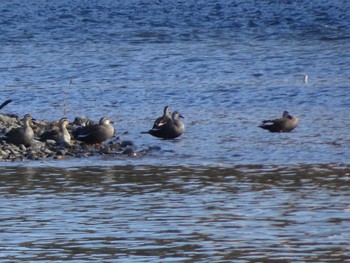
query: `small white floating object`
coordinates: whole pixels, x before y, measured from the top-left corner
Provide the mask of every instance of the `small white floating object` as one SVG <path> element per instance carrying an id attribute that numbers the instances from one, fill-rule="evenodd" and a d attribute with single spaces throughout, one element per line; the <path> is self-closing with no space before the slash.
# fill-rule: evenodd
<path id="1" fill-rule="evenodd" d="M 308 76 L 309 75 L 305 74 L 303 80 L 303 81 L 306 85 L 308 82 Z"/>

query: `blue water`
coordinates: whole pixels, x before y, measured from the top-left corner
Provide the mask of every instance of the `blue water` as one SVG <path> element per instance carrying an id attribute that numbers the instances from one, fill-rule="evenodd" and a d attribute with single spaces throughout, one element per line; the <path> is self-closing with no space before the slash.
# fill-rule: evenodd
<path id="1" fill-rule="evenodd" d="M 65 115 L 72 119 L 76 116 L 84 115 L 96 120 L 105 114 L 115 120 L 119 134 L 128 133 L 125 139 L 133 140 L 140 149 L 153 145 L 161 146 L 165 153 L 172 152 L 167 158 L 176 163 L 200 164 L 204 163 L 221 164 L 244 163 L 349 162 L 349 120 L 348 116 L 350 72 L 349 66 L 350 9 L 349 2 L 310 1 L 306 3 L 295 1 L 261 1 L 257 2 L 235 1 L 126 1 L 26 1 L 0 3 L 1 47 L 0 69 L 2 80 L 2 99 L 9 98 L 15 100 L 4 111 L 23 115 L 29 112 L 37 119 L 56 120 Z M 186 133 L 178 143 L 164 142 L 146 135 L 140 136 L 140 132 L 149 129 L 166 104 L 173 110 L 179 110 L 185 117 Z M 289 135 L 269 134 L 257 127 L 262 119 L 279 117 L 285 109 L 300 118 L 300 126 Z M 302 79 L 306 73 L 310 78 L 306 85 Z M 158 163 L 158 158 L 146 161 Z"/>
<path id="2" fill-rule="evenodd" d="M 349 166 L 306 165 L 277 167 L 271 166 L 243 166 L 231 168 L 201 168 L 133 166 L 124 166 L 68 168 L 2 168 L 0 178 L 3 185 L 0 189 L 1 213 L 0 262 L 240 262 L 244 263 L 259 262 L 350 262 L 349 240 L 350 236 L 349 215 Z"/>
<path id="3" fill-rule="evenodd" d="M 350 260 L 348 242 L 349 203 L 350 117 L 350 1 L 218 1 L 107 1 L 52 1 L 38 0 L 33 1 L 0 1 L 0 55 L 1 101 L 10 98 L 14 100 L 1 113 L 30 114 L 37 119 L 57 120 L 66 115 L 70 119 L 83 115 L 95 120 L 107 115 L 113 120 L 119 136 L 134 142 L 138 150 L 161 147 L 145 156 L 132 158 L 110 155 L 75 159 L 30 161 L 0 164 L 2 214 L 0 218 L 4 229 L 0 233 L 0 262 L 41 262 L 70 260 L 77 262 L 272 262 L 345 262 Z M 156 117 L 161 116 L 165 104 L 185 115 L 186 133 L 175 141 L 163 141 L 141 132 L 150 129 Z M 285 109 L 300 119 L 300 125 L 291 133 L 272 134 L 257 127 L 261 120 L 280 117 Z M 308 74 L 308 83 L 302 80 Z"/>

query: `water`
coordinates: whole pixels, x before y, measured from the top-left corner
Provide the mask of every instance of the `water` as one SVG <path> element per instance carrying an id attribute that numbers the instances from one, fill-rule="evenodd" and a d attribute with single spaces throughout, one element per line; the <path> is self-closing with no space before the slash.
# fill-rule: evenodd
<path id="1" fill-rule="evenodd" d="M 64 115 L 72 119 L 76 116 L 84 115 L 96 120 L 105 115 L 114 119 L 119 135 L 128 132 L 126 139 L 132 140 L 142 149 L 151 145 L 161 145 L 165 151 L 175 151 L 171 157 L 175 163 L 184 162 L 189 164 L 280 163 L 348 162 L 349 156 L 348 116 L 349 96 L 349 14 L 346 1 L 329 4 L 325 1 L 312 1 L 308 3 L 299 3 L 292 1 L 254 3 L 217 1 L 171 3 L 134 1 L 97 1 L 61 2 L 29 1 L 4 3 L 0 5 L 2 31 L 0 41 L 2 88 L 2 97 L 15 100 L 4 110 L 22 115 L 29 112 L 37 119 L 58 120 Z M 149 136 L 140 136 L 139 132 L 147 130 L 152 126 L 154 119 L 160 115 L 165 105 L 169 105 L 172 110 L 179 110 L 185 117 L 186 132 L 180 143 L 164 143 Z M 257 128 L 262 119 L 280 117 L 284 109 L 301 118 L 300 126 L 292 135 L 271 135 Z M 309 77 L 309 84 L 303 84 L 303 77 L 306 73 Z"/>
<path id="2" fill-rule="evenodd" d="M 0 233 L 1 246 L 0 261 L 5 262 L 45 262 L 52 261 L 97 262 L 296 262 L 343 262 L 350 259 L 349 243 L 350 237 L 349 166 L 332 165 L 296 166 L 268 166 L 256 165 L 227 168 L 190 168 L 178 167 L 132 166 L 118 166 L 61 169 L 57 168 L 34 168 L 28 167 L 3 169 L 1 178 L 3 185 L 0 189 L 2 209 L 1 217 L 2 229 Z"/>
<path id="3" fill-rule="evenodd" d="M 349 123 L 350 44 L 350 7 L 348 1 L 308 1 L 168 1 L 40 1 L 4 1 L 0 3 L 0 68 L 3 100 L 10 98 L 14 101 L 1 111 L 23 115 L 30 112 L 36 119 L 57 120 L 64 115 L 71 119 L 84 115 L 96 120 L 106 115 L 113 119 L 119 135 L 134 142 L 139 150 L 154 146 L 162 148 L 142 158 L 121 157 L 112 155 L 82 159 L 48 160 L 37 162 L 1 163 L 3 213 L 0 240 L 3 247 L 0 257 L 1 261 L 73 261 L 192 262 L 204 261 L 269 262 L 340 262 L 349 260 L 348 240 L 349 200 L 348 189 L 350 146 Z M 185 115 L 186 133 L 176 141 L 164 141 L 139 133 L 149 129 L 166 104 Z M 262 119 L 279 117 L 285 109 L 300 118 L 299 127 L 289 134 L 271 134 L 257 127 Z M 302 82 L 306 73 L 309 77 L 308 83 Z"/>

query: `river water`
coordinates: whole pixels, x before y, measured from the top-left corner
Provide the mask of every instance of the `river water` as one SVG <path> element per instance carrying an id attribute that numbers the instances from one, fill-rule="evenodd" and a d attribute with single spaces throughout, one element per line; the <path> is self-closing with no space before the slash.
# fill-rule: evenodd
<path id="1" fill-rule="evenodd" d="M 7 168 L 2 169 L 1 204 L 1 229 L 0 233 L 1 247 L 0 258 L 2 262 L 58 262 L 63 261 L 86 262 L 349 262 L 350 206 L 349 166 L 331 165 L 268 166 L 256 165 L 227 168 L 168 166 L 125 166 L 115 166 L 80 168 L 27 167 Z"/>
<path id="2" fill-rule="evenodd" d="M 0 262 L 92 261 L 99 262 L 345 262 L 350 260 L 349 242 L 350 198 L 349 194 L 350 124 L 349 112 L 350 70 L 350 3 L 346 1 L 238 1 L 143 1 L 139 0 L 123 1 L 50 1 L 1 1 L 0 6 L 0 48 L 1 98 L 14 100 L 1 113 L 29 114 L 37 119 L 54 120 L 84 115 L 96 120 L 107 115 L 114 120 L 118 136 L 134 142 L 138 150 L 160 148 L 143 157 L 99 156 L 88 158 L 1 163 L 1 203 Z M 165 141 L 140 133 L 150 128 L 155 118 L 161 115 L 165 105 L 184 114 L 185 135 L 174 141 Z M 299 118 L 301 123 L 292 133 L 272 134 L 258 128 L 261 120 L 279 117 L 285 109 Z M 303 81 L 308 74 L 308 83 Z"/>

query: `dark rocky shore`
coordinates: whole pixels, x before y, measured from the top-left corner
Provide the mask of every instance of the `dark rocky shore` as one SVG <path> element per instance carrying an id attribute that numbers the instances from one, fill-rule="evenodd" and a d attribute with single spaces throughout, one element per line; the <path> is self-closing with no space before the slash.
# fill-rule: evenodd
<path id="1" fill-rule="evenodd" d="M 132 141 L 124 141 L 119 137 L 114 136 L 108 140 L 99 144 L 87 144 L 75 139 L 73 133 L 75 129 L 79 126 L 71 122 L 67 128 L 72 137 L 70 145 L 63 145 L 58 143 L 52 139 L 42 139 L 44 132 L 51 131 L 57 126 L 57 121 L 32 120 L 31 126 L 35 134 L 34 139 L 31 144 L 26 146 L 22 144 L 18 145 L 6 142 L 6 134 L 11 130 L 22 126 L 23 124 L 21 119 L 17 116 L 5 115 L 0 115 L 0 161 L 12 161 L 35 160 L 40 160 L 48 158 L 54 159 L 75 158 L 84 158 L 92 156 L 105 155 L 121 155 L 133 157 L 146 155 L 150 151 L 158 147 L 136 151 L 136 147 Z"/>

